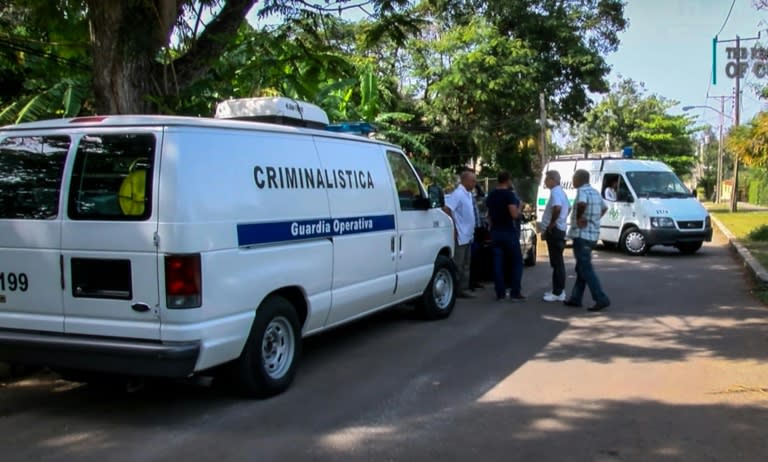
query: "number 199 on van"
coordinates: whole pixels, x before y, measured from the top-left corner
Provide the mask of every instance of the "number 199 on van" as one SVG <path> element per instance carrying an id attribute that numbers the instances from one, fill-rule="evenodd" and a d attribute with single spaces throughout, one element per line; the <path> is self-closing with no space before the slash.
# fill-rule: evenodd
<path id="1" fill-rule="evenodd" d="M 28 288 L 28 276 L 24 273 L 18 273 L 8 272 L 10 273 L 0 272 L 0 291 L 18 291 L 25 292 Z"/>

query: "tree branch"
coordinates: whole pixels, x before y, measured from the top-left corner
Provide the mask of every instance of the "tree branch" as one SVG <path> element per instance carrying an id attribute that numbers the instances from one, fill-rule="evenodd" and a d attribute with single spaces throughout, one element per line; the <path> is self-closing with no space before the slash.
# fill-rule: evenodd
<path id="1" fill-rule="evenodd" d="M 203 32 L 200 37 L 187 52 L 173 62 L 178 80 L 179 87 L 184 88 L 203 76 L 209 69 L 211 65 L 221 54 L 228 44 L 228 39 L 236 33 L 248 13 L 258 0 L 227 0 L 219 13 Z"/>

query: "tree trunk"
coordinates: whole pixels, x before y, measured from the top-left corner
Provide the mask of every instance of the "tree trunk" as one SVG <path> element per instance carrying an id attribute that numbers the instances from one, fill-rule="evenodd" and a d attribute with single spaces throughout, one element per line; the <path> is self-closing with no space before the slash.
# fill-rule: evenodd
<path id="1" fill-rule="evenodd" d="M 95 97 L 95 109 L 100 114 L 128 114 L 153 113 L 157 110 L 150 97 L 166 96 L 193 84 L 206 73 L 221 54 L 257 0 L 223 0 L 220 10 L 190 48 L 164 71 L 163 66 L 155 59 L 158 53 L 168 42 L 171 31 L 177 18 L 182 14 L 181 5 L 196 3 L 190 0 L 122 0 L 118 1 L 86 0 L 91 28 L 91 39 L 93 58 L 93 85 Z"/>
<path id="2" fill-rule="evenodd" d="M 136 15 L 142 11 L 130 2 L 105 2 L 101 0 L 88 0 L 93 60 L 93 85 L 95 98 L 96 112 L 100 114 L 136 114 L 153 112 L 153 106 L 147 96 L 152 94 L 152 76 L 156 65 L 153 58 L 158 48 L 153 37 L 157 37 L 156 21 L 152 21 L 144 15 Z"/>

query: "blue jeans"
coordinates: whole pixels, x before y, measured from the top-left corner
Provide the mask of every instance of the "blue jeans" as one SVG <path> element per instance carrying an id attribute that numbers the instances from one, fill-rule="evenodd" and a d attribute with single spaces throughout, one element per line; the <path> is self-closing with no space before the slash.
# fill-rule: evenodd
<path id="1" fill-rule="evenodd" d="M 607 305 L 611 302 L 603 291 L 599 280 L 595 272 L 591 261 L 592 251 L 596 244 L 596 241 L 590 241 L 579 238 L 573 238 L 573 251 L 576 262 L 576 272 L 577 278 L 570 296 L 570 300 L 576 303 L 581 304 L 586 285 L 588 286 L 593 299 L 597 303 Z"/>
<path id="2" fill-rule="evenodd" d="M 521 249 L 518 234 L 512 231 L 495 231 L 491 230 L 491 235 L 493 247 L 494 285 L 497 298 L 504 298 L 508 288 L 511 296 L 521 295 L 521 283 L 523 271 L 523 262 Z"/>

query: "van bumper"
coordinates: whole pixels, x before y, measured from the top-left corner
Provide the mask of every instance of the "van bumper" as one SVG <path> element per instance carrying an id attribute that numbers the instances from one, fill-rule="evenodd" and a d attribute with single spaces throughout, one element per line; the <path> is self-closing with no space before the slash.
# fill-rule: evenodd
<path id="1" fill-rule="evenodd" d="M 200 349 L 200 342 L 190 342 L 167 344 L 158 342 L 46 333 L 0 330 L 0 361 L 22 364 L 33 364 L 51 367 L 130 375 L 134 376 L 179 378 L 189 376 L 193 373 Z"/>
<path id="2" fill-rule="evenodd" d="M 694 242 L 711 242 L 713 231 L 711 227 L 700 231 L 682 231 L 675 229 L 651 229 L 646 232 L 646 239 L 649 245 L 674 245 L 679 243 Z"/>

